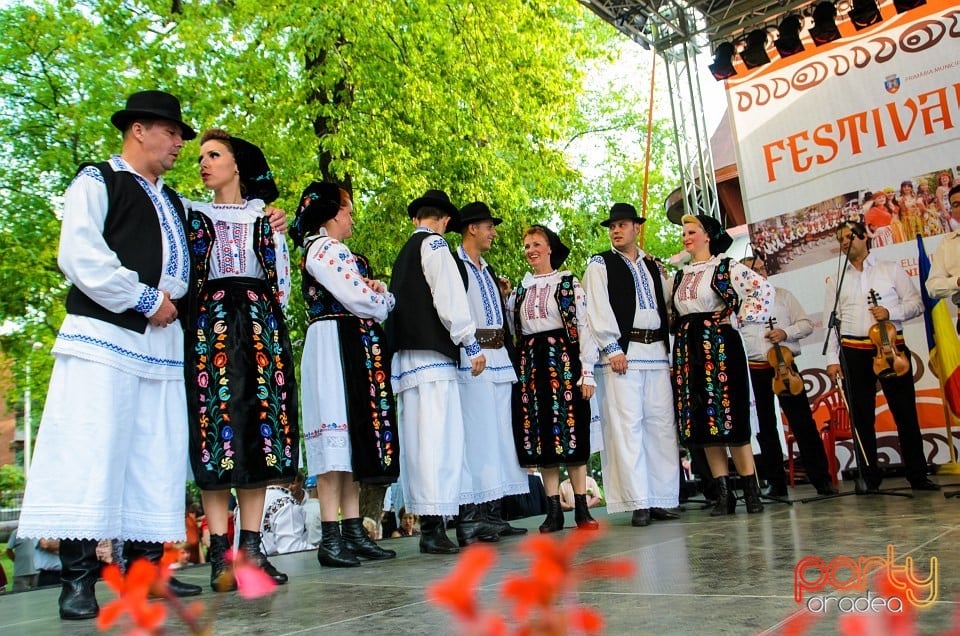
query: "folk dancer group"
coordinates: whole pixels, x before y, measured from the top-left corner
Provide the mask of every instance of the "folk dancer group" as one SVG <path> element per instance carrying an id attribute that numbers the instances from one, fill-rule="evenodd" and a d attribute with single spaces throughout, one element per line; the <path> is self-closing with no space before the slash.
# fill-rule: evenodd
<path id="1" fill-rule="evenodd" d="M 179 100 L 158 90 L 133 94 L 111 120 L 123 134 L 122 152 L 104 163 L 83 165 L 65 195 L 59 263 L 71 284 L 66 314 L 53 351 L 56 359 L 19 527 L 19 536 L 61 539 L 62 585 L 58 608 L 64 620 L 96 617 L 97 540 L 123 538 L 125 558 L 159 561 L 163 542 L 184 539 L 183 487 L 190 467 L 201 492 L 211 531 L 211 584 L 216 591 L 236 589 L 227 564 L 227 501 L 232 487 L 240 499 L 240 549 L 279 584 L 288 579 L 263 556 L 259 531 L 266 485 L 289 482 L 300 466 L 301 420 L 307 469 L 318 476 L 323 536 L 316 556 L 323 566 L 348 567 L 396 556 L 365 534 L 359 512 L 359 485 L 401 482 L 406 511 L 421 516 L 420 551 L 451 555 L 464 545 L 527 532 L 503 521 L 499 501 L 529 489 L 525 467 L 539 467 L 549 502 L 541 533 L 565 527 L 559 494 L 561 465 L 570 473 L 577 528 L 596 529 L 586 501 L 592 396 L 597 390 L 604 449 L 601 456 L 609 512 L 632 512 L 632 526 L 676 518 L 680 482 L 679 441 L 703 454 L 717 494 L 713 515 L 731 514 L 737 501 L 728 478 L 728 451 L 742 479 L 748 512 L 763 510 L 751 447 L 750 378 L 758 400 L 763 477 L 782 495 L 782 452 L 776 439 L 767 369 L 755 364 L 773 343 L 793 348 L 809 331 L 809 322 L 792 297 L 765 282 L 761 261 L 745 266 L 724 254 L 732 241 L 717 220 L 705 215 L 683 217 L 683 245 L 693 258 L 671 281 L 659 263 L 637 246 L 643 219 L 630 204 L 615 203 L 604 221 L 612 247 L 588 260 L 583 284 L 563 266 L 570 250 L 550 227 L 534 224 L 524 234 L 524 253 L 531 270 L 514 289 L 486 261 L 501 222 L 483 201 L 457 208 L 442 190 L 429 190 L 407 207 L 414 230 L 393 264 L 390 288 L 376 278 L 368 260 L 345 246 L 355 227 L 350 193 L 334 184 L 313 182 L 303 191 L 290 234 L 302 253 L 302 287 L 309 322 L 298 388 L 283 311 L 291 291 L 283 212 L 269 206 L 278 193 L 264 154 L 256 145 L 217 128 L 202 134 L 199 167 L 204 185 L 214 193 L 213 203 L 190 202 L 165 185 L 162 177 L 196 133 L 182 118 Z M 871 261 L 862 229 L 847 223 L 838 236 L 853 269 L 841 312 L 844 351 L 858 370 L 849 380 L 858 430 L 865 439 L 867 487 L 878 487 L 870 369 L 860 363 L 859 342 L 872 317 L 903 321 L 920 311 L 900 269 Z M 912 487 L 929 490 L 909 381 L 880 381 L 895 413 Z M 781 398 L 813 484 L 821 493 L 833 490 L 806 400 Z M 958 272 L 948 263 L 940 294 L 958 293 Z M 866 288 L 876 289 L 882 301 L 871 311 L 857 305 Z M 201 587 L 170 579 L 171 590 L 182 597 L 201 593 Z M 459 516 L 455 544 L 446 533 L 444 517 Z M 443 235 L 459 231 L 462 243 L 454 252 Z M 772 311 L 779 328 L 761 333 Z"/>

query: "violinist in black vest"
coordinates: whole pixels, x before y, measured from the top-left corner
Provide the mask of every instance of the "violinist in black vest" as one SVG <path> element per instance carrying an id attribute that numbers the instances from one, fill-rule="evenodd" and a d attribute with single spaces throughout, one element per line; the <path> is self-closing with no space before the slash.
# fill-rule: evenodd
<path id="1" fill-rule="evenodd" d="M 187 425 L 183 361 L 185 347 L 176 304 L 188 291 L 190 264 L 184 224 L 184 207 L 178 194 L 165 184 L 162 175 L 172 168 L 185 142 L 197 135 L 182 119 L 180 103 L 174 96 L 159 90 L 131 94 L 124 109 L 114 113 L 110 121 L 123 135 L 122 151 L 104 163 L 83 164 L 65 194 L 58 264 L 71 284 L 66 300 L 67 314 L 52 352 L 56 358 L 18 529 L 20 537 L 60 539 L 61 583 L 59 606 L 61 619 L 90 619 L 100 612 L 93 590 L 101 567 L 95 551 L 100 539 L 126 538 L 123 553 L 129 562 L 142 557 L 158 563 L 163 555 L 163 542 L 184 540 Z M 179 597 L 202 593 L 201 587 L 170 579 L 170 590 Z"/>
<path id="2" fill-rule="evenodd" d="M 678 505 L 679 453 L 673 407 L 668 346 L 668 288 L 664 273 L 659 264 L 637 245 L 644 218 L 628 203 L 615 203 L 601 225 L 608 229 L 612 249 L 591 257 L 584 275 L 584 285 L 588 296 L 587 321 L 600 350 L 596 376 L 604 444 L 601 456 L 608 513 L 632 511 L 632 525 L 647 526 L 652 520 L 676 519 L 679 515 L 671 509 Z"/>
<path id="3" fill-rule="evenodd" d="M 916 491 L 935 491 L 941 488 L 927 477 L 927 466 L 918 419 L 911 355 L 903 339 L 902 323 L 921 314 L 924 310 L 920 293 L 899 264 L 877 258 L 870 252 L 865 226 L 857 222 L 845 222 L 836 230 L 841 252 L 849 258 L 837 308 L 837 319 L 840 324 L 841 343 L 831 337 L 827 354 L 827 371 L 834 383 L 841 379 L 845 384 L 852 422 L 860 438 L 858 466 L 868 492 L 877 490 L 882 480 L 878 459 L 875 425 L 876 405 L 876 388 L 878 380 L 897 428 L 901 456 L 909 484 Z M 891 348 L 895 347 L 899 355 L 891 357 L 894 361 L 901 360 L 906 369 L 899 373 L 893 365 L 879 372 L 875 370 L 876 347 L 870 336 L 874 325 L 889 327 L 893 336 L 888 338 Z M 836 278 L 829 277 L 826 284 L 824 315 L 830 315 L 836 295 Z M 840 361 L 841 345 L 848 375 L 843 377 Z"/>

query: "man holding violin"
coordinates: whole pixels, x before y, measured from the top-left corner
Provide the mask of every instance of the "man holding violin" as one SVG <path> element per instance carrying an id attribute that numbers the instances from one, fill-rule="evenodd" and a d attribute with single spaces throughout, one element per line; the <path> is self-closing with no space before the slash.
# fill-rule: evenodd
<path id="1" fill-rule="evenodd" d="M 787 485 L 774 402 L 775 393 L 797 442 L 802 462 L 810 482 L 821 495 L 836 494 L 828 468 L 828 463 L 804 388 L 803 382 L 793 358 L 800 353 L 800 340 L 813 332 L 813 325 L 796 298 L 787 290 L 777 287 L 774 304 L 768 324 L 745 322 L 741 327 L 754 394 L 759 427 L 757 438 L 761 451 L 758 473 L 768 484 L 767 496 L 782 497 L 787 495 Z M 759 255 L 744 258 L 742 262 L 760 275 L 767 277 L 764 259 Z"/>
<path id="2" fill-rule="evenodd" d="M 899 264 L 878 259 L 870 254 L 866 230 L 861 222 L 844 222 L 836 232 L 842 253 L 848 254 L 848 262 L 837 308 L 841 342 L 837 343 L 835 337 L 829 340 L 827 372 L 833 381 L 844 380 L 853 425 L 859 437 L 862 453 L 857 456 L 858 464 L 867 492 L 877 492 L 882 478 L 877 459 L 877 442 L 875 429 L 876 385 L 878 379 L 897 428 L 901 455 L 907 478 L 914 490 L 936 491 L 941 488 L 927 477 L 927 465 L 918 421 L 911 355 L 902 336 L 902 323 L 921 314 L 923 309 L 921 296 Z M 836 279 L 827 277 L 824 316 L 829 316 L 836 295 Z M 848 376 L 843 378 L 840 361 L 841 346 Z"/>

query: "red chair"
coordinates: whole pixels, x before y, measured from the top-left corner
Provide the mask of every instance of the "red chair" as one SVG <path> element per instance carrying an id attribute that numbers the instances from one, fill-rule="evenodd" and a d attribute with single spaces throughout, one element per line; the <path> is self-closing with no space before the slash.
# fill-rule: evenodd
<path id="1" fill-rule="evenodd" d="M 828 464 L 834 485 L 838 485 L 839 464 L 836 453 L 836 445 L 837 441 L 853 440 L 853 434 L 850 416 L 839 389 L 833 388 L 818 399 L 814 406 L 815 411 L 822 406 L 827 408 L 828 414 L 828 419 L 821 433 L 828 459 Z"/>
<path id="2" fill-rule="evenodd" d="M 819 428 L 819 432 L 828 463 L 828 469 L 834 485 L 838 485 L 839 463 L 836 454 L 836 441 L 852 439 L 852 434 L 849 415 L 838 390 L 834 389 L 820 397 L 812 408 L 815 414 L 822 406 L 828 410 L 828 418 Z M 795 485 L 796 475 L 795 464 L 796 440 L 791 430 L 786 416 L 781 412 L 785 439 L 787 446 L 788 470 L 788 478 L 791 486 Z"/>

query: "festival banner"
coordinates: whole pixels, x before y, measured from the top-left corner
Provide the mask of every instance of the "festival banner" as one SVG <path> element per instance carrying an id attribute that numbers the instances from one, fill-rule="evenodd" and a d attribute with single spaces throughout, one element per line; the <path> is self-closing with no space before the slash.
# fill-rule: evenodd
<path id="1" fill-rule="evenodd" d="M 803 355 L 797 360 L 808 383 L 808 394 L 813 400 L 830 388 L 821 351 L 833 298 L 824 298 L 825 281 L 839 272 L 841 255 L 834 231 L 844 219 L 865 222 L 875 256 L 899 263 L 919 287 L 916 234 L 921 234 L 932 253 L 944 233 L 958 228 L 950 216 L 946 192 L 960 181 L 960 10 L 952 0 L 929 0 L 926 4 L 898 14 L 891 1 L 880 3 L 882 21 L 858 31 L 843 13 L 835 18 L 841 38 L 817 47 L 804 30 L 804 52 L 781 59 L 771 50 L 771 63 L 749 70 L 737 63 L 737 75 L 727 80 L 728 103 L 751 242 L 755 251 L 765 256 L 772 283 L 795 294 L 819 329 L 803 343 Z M 918 407 L 926 451 L 936 464 L 949 461 L 939 383 L 930 371 L 922 316 L 905 324 L 905 338 L 914 355 Z M 877 428 L 882 462 L 899 463 L 896 430 L 881 392 L 878 396 Z M 841 458 L 841 465 L 849 465 L 853 457 Z"/>

